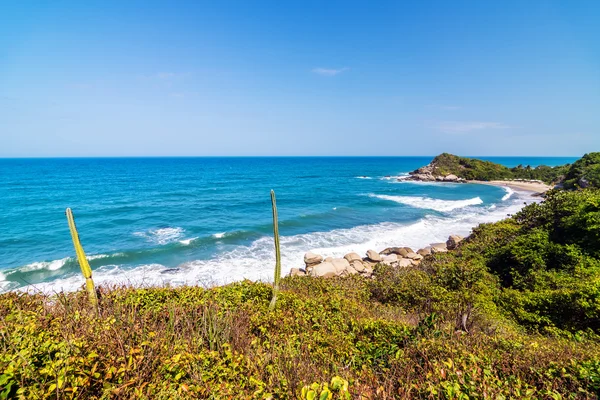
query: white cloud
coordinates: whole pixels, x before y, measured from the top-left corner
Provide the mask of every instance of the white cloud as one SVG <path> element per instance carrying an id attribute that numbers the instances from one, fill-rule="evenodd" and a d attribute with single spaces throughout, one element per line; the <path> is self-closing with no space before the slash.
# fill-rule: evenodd
<path id="1" fill-rule="evenodd" d="M 320 68 L 315 68 L 310 72 L 323 76 L 327 76 L 329 77 L 337 75 L 349 69 L 349 68 L 345 67 L 340 69 Z"/>
<path id="2" fill-rule="evenodd" d="M 503 123 L 495 122 L 465 121 L 445 121 L 437 124 L 436 127 L 439 130 L 446 133 L 466 133 L 474 131 L 482 130 L 499 129 L 508 129 L 512 127 Z"/>

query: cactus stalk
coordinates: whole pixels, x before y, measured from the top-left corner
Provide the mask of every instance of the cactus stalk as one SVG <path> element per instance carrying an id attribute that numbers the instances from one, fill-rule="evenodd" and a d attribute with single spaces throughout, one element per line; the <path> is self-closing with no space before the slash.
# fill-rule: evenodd
<path id="1" fill-rule="evenodd" d="M 88 299 L 97 312 L 98 301 L 94 283 L 92 279 L 92 271 L 80 242 L 72 211 L 70 208 L 66 208 L 66 213 L 71 235 L 80 267 L 86 282 L 86 288 L 88 295 Z"/>
<path id="2" fill-rule="evenodd" d="M 273 290 L 273 297 L 270 304 L 271 311 L 275 306 L 276 301 L 279 290 L 279 284 L 281 272 L 281 257 L 279 239 L 278 220 L 275 191 L 271 190 L 271 196 L 273 219 L 273 226 L 274 240 L 276 261 L 275 270 Z"/>

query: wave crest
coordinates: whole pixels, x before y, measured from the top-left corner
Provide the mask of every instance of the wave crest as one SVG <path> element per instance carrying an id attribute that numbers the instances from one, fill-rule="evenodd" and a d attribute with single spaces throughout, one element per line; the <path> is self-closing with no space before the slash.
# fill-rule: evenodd
<path id="1" fill-rule="evenodd" d="M 479 197 L 462 200 L 448 200 L 434 199 L 425 197 L 409 196 L 401 196 L 381 195 L 371 194 L 368 196 L 372 197 L 395 202 L 417 208 L 435 210 L 435 211 L 446 212 L 469 206 L 482 204 L 483 200 Z"/>
<path id="2" fill-rule="evenodd" d="M 178 227 L 168 227 L 166 228 L 161 228 L 150 230 L 146 232 L 135 232 L 134 235 L 137 236 L 142 237 L 151 242 L 157 244 L 162 245 L 166 244 L 171 243 L 178 240 L 182 235 L 185 229 Z"/>

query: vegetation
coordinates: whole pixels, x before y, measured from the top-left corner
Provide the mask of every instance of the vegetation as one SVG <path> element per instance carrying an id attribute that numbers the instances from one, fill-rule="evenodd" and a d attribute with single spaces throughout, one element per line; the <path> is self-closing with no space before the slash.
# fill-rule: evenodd
<path id="1" fill-rule="evenodd" d="M 431 173 L 435 176 L 444 176 L 452 174 L 467 180 L 481 180 L 485 181 L 515 179 L 540 180 L 549 183 L 558 183 L 569 169 L 569 165 L 552 167 L 544 166 L 533 167 L 520 165 L 514 168 L 510 168 L 488 161 L 470 158 L 456 156 L 448 153 L 444 153 L 434 158 L 430 165 L 433 167 Z"/>
<path id="2" fill-rule="evenodd" d="M 278 218 L 275 193 L 272 189 L 271 192 L 272 211 L 273 219 L 273 229 L 274 237 L 275 255 L 276 261 L 274 277 L 273 290 L 273 295 L 270 306 L 271 311 L 275 307 L 279 290 L 281 271 L 281 259 L 279 238 L 278 223 Z"/>
<path id="3" fill-rule="evenodd" d="M 74 218 L 71 208 L 66 208 L 66 214 L 70 231 L 76 254 L 82 273 L 85 279 L 85 284 L 90 304 L 97 309 L 98 305 L 98 301 L 95 286 L 92 277 L 92 271 L 87 259 L 83 248 L 80 242 L 79 236 L 74 219 Z"/>
<path id="4" fill-rule="evenodd" d="M 564 181 L 564 186 L 569 189 L 580 187 L 600 187 L 600 152 L 585 154 L 581 159 L 577 160 L 570 168 L 566 174 Z"/>
<path id="5" fill-rule="evenodd" d="M 355 276 L 331 279 L 284 277 L 275 307 L 271 311 L 272 285 L 245 281 L 221 287 L 142 288 L 116 287 L 99 289 L 99 315 L 88 308 L 85 292 L 53 295 L 10 293 L 0 295 L 0 398 L 148 398 L 157 399 L 198 398 L 304 398 L 309 399 L 466 398 L 599 398 L 600 390 L 600 190 L 552 191 L 543 203 L 530 205 L 508 220 L 479 226 L 456 250 L 426 257 L 419 267 L 399 268 L 377 266 L 374 280 Z"/>

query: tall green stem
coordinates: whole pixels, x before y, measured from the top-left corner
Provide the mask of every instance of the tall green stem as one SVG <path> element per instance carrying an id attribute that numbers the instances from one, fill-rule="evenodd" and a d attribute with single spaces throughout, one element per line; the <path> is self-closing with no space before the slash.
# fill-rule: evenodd
<path id="1" fill-rule="evenodd" d="M 279 286 L 281 271 L 281 259 L 279 239 L 278 224 L 278 220 L 275 191 L 271 190 L 272 211 L 273 215 L 273 228 L 274 236 L 275 252 L 276 260 L 274 281 L 273 292 L 273 296 L 272 300 L 270 304 L 270 309 L 274 309 L 279 290 Z"/>
<path id="2" fill-rule="evenodd" d="M 71 235 L 80 267 L 86 282 L 86 288 L 88 295 L 88 299 L 97 312 L 98 301 L 93 280 L 92 279 L 92 271 L 87 259 L 83 248 L 80 242 L 72 211 L 70 208 L 66 208 L 66 213 Z"/>

